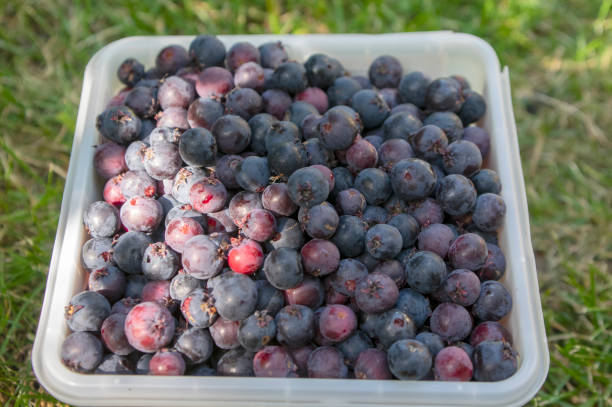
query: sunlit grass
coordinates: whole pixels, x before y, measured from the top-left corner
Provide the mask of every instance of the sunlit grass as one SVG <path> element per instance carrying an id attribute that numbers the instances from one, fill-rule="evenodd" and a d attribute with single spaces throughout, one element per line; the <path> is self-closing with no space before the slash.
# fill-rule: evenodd
<path id="1" fill-rule="evenodd" d="M 612 176 L 609 163 L 612 98 L 612 34 L 611 1 L 482 0 L 477 2 L 427 1 L 418 2 L 293 0 L 285 2 L 267 1 L 155 1 L 99 2 L 89 1 L 13 0 L 3 3 L 0 19 L 0 291 L 0 402 L 7 405 L 51 405 L 56 402 L 37 385 L 30 367 L 30 351 L 38 318 L 55 231 L 85 65 L 94 52 L 110 41 L 129 35 L 224 33 L 387 32 L 443 29 L 470 32 L 492 43 L 504 65 L 510 66 L 516 116 L 531 218 L 531 227 L 551 353 L 549 378 L 532 405 L 599 406 L 611 405 L 611 272 Z"/>

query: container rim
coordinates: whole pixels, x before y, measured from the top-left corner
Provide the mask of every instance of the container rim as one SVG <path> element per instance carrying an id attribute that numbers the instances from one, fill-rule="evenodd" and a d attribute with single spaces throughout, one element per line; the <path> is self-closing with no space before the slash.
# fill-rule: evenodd
<path id="1" fill-rule="evenodd" d="M 83 196 L 74 192 L 74 185 L 86 175 L 79 171 L 80 152 L 84 147 L 82 141 L 90 106 L 90 99 L 100 85 L 98 65 L 123 47 L 154 38 L 169 43 L 193 39 L 194 35 L 184 36 L 135 36 L 123 38 L 110 43 L 94 54 L 86 66 L 68 173 L 63 195 L 60 215 L 40 319 L 32 353 L 32 364 L 38 380 L 55 397 L 73 404 L 103 405 L 117 403 L 132 405 L 160 402 L 160 397 L 173 389 L 188 389 L 177 405 L 196 401 L 200 404 L 228 405 L 286 404 L 290 401 L 295 404 L 344 403 L 371 405 L 393 404 L 380 398 L 383 393 L 395 400 L 405 400 L 414 394 L 414 401 L 420 405 L 448 405 L 453 402 L 462 405 L 475 405 L 474 400 L 468 397 L 463 404 L 461 396 L 474 394 L 509 405 L 519 405 L 532 398 L 544 382 L 549 368 L 549 357 L 542 312 L 537 313 L 524 322 L 533 331 L 536 339 L 529 353 L 531 357 L 523 357 L 518 370 L 513 376 L 503 381 L 494 383 L 472 382 L 465 383 L 427 382 L 428 393 L 440 396 L 438 400 L 430 400 L 421 392 L 424 382 L 408 381 L 369 381 L 379 391 L 373 395 L 370 387 L 356 380 L 248 378 L 210 377 L 189 377 L 117 376 L 85 375 L 72 372 L 58 360 L 47 364 L 43 358 L 45 337 L 49 334 L 46 315 L 50 312 L 50 299 L 58 282 L 60 259 L 67 254 L 62 251 L 63 238 L 67 231 L 68 216 L 75 201 Z M 365 37 L 404 39 L 418 36 L 435 43 L 439 41 L 472 47 L 484 62 L 491 92 L 503 102 L 503 111 L 492 119 L 508 133 L 505 139 L 510 157 L 517 166 L 513 169 L 514 183 L 503 186 L 512 191 L 517 201 L 515 210 L 519 219 L 527 219 L 526 223 L 518 225 L 523 253 L 525 257 L 526 293 L 522 296 L 541 311 L 535 264 L 529 230 L 527 204 L 511 100 L 508 69 L 501 72 L 499 60 L 493 48 L 484 40 L 473 35 L 448 31 L 406 33 L 370 34 L 229 35 L 219 35 L 220 40 L 231 42 L 238 38 L 272 39 L 281 41 L 296 38 L 307 40 L 312 38 L 353 41 Z M 100 400 L 90 400 L 82 390 L 99 386 L 116 389 L 121 393 L 119 398 L 111 397 Z M 285 392 L 292 400 L 269 401 L 269 391 L 255 389 L 252 383 L 266 383 L 265 389 L 275 388 Z M 211 389 L 229 391 L 233 399 L 201 400 L 202 393 Z M 322 400 L 317 399 L 317 394 L 334 394 Z M 238 388 L 246 389 L 244 395 L 234 391 Z M 146 399 L 136 389 L 147 391 Z"/>

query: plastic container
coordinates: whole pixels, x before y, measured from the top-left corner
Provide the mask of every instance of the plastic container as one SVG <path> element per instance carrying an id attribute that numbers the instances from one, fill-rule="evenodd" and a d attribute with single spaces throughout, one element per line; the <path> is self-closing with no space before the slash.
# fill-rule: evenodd
<path id="1" fill-rule="evenodd" d="M 120 86 L 116 76 L 117 67 L 126 57 L 135 57 L 150 67 L 161 47 L 171 44 L 189 45 L 192 36 L 130 37 L 109 44 L 93 56 L 86 68 L 72 152 L 42 311 L 32 355 L 33 367 L 39 382 L 58 399 L 75 405 L 168 406 L 196 405 L 201 406 L 309 405 L 336 406 L 408 405 L 449 406 L 522 405 L 534 396 L 545 380 L 550 365 L 529 228 L 528 211 L 511 101 L 508 70 L 501 71 L 497 56 L 489 44 L 471 35 L 449 32 L 428 32 L 376 35 L 220 36 L 226 47 L 237 41 L 249 41 L 257 45 L 272 40 L 284 42 L 292 58 L 303 61 L 312 53 L 321 52 L 337 57 L 353 74 L 366 74 L 370 62 L 379 55 L 390 54 L 401 60 L 405 72 L 420 70 L 433 77 L 457 74 L 465 76 L 475 90 L 482 93 L 489 105 L 483 124 L 492 136 L 489 166 L 498 172 L 503 186 L 502 195 L 508 208 L 499 242 L 508 262 L 503 282 L 512 294 L 514 304 L 511 314 L 503 321 L 513 334 L 516 348 L 520 355 L 518 372 L 509 379 L 491 383 L 461 383 L 422 381 L 384 381 L 210 377 L 107 376 L 74 373 L 63 365 L 60 358 L 61 344 L 68 331 L 63 317 L 64 308 L 74 294 L 86 287 L 86 274 L 80 266 L 81 245 L 87 237 L 82 224 L 82 213 L 90 202 L 101 199 L 102 182 L 95 174 L 92 158 L 99 136 L 95 128 L 95 119 Z"/>

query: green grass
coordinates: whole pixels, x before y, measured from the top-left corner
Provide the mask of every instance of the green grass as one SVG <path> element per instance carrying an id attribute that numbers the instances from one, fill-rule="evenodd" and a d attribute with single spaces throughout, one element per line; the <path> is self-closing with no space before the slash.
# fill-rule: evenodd
<path id="1" fill-rule="evenodd" d="M 227 33 L 383 32 L 448 29 L 473 33 L 489 41 L 497 51 L 503 64 L 511 67 L 514 105 L 531 217 L 531 227 L 551 356 L 551 367 L 547 381 L 531 404 L 542 406 L 604 406 L 612 403 L 611 273 L 612 176 L 609 163 L 612 98 L 612 30 L 611 1 L 483 0 L 466 6 L 450 0 L 401 2 L 401 7 L 382 0 L 365 2 L 321 1 L 186 1 L 179 3 L 168 1 L 124 2 L 6 0 L 0 15 L 0 228 L 0 400 L 4 405 L 51 405 L 58 403 L 40 388 L 31 371 L 30 352 L 42 300 L 74 128 L 84 67 L 91 56 L 106 43 L 128 35 Z"/>

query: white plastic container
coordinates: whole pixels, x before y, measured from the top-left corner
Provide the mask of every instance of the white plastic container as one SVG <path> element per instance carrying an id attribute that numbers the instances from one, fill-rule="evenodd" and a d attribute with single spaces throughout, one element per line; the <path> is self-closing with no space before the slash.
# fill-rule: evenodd
<path id="1" fill-rule="evenodd" d="M 256 45 L 273 40 L 283 42 L 292 58 L 303 61 L 311 54 L 321 52 L 334 56 L 353 74 L 366 74 L 371 60 L 380 55 L 389 54 L 399 58 L 406 72 L 421 70 L 433 78 L 457 74 L 465 76 L 475 90 L 482 93 L 489 105 L 483 124 L 492 136 L 489 166 L 498 172 L 503 186 L 502 195 L 508 208 L 500 238 L 500 245 L 507 258 L 507 271 L 502 281 L 512 294 L 514 306 L 504 322 L 514 336 L 514 346 L 520 355 L 518 372 L 509 379 L 492 383 L 463 383 L 420 381 L 386 381 L 205 377 L 106 376 L 73 373 L 63 365 L 60 358 L 61 344 L 68 332 L 64 319 L 64 308 L 74 294 L 86 287 L 86 274 L 80 266 L 81 245 L 87 238 L 82 222 L 82 213 L 88 204 L 101 198 L 102 183 L 95 175 L 92 158 L 99 136 L 95 128 L 95 119 L 120 86 L 116 76 L 117 67 L 126 57 L 134 57 L 151 67 L 159 50 L 170 43 L 189 47 L 192 36 L 130 37 L 109 44 L 93 56 L 86 68 L 70 163 L 42 311 L 32 355 L 33 367 L 39 382 L 58 399 L 76 405 L 169 406 L 270 406 L 274 405 L 369 406 L 375 405 L 480 406 L 522 405 L 534 396 L 545 380 L 550 365 L 529 228 L 528 211 L 511 101 L 508 69 L 501 70 L 495 51 L 484 41 L 471 35 L 449 32 L 430 32 L 375 35 L 252 35 L 219 37 L 228 46 L 237 41 L 249 41 Z"/>

